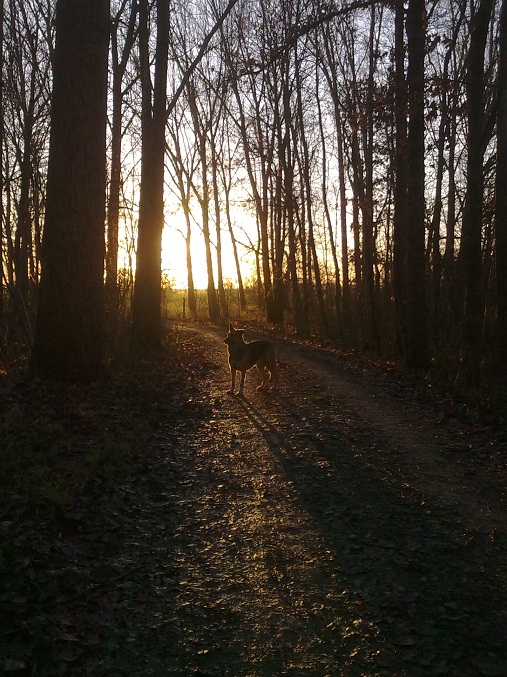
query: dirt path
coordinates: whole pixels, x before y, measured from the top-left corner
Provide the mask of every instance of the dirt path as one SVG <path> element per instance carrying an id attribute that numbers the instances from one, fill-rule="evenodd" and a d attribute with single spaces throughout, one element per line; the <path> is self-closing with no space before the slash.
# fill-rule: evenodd
<path id="1" fill-rule="evenodd" d="M 419 411 L 416 403 L 404 403 L 386 394 L 382 384 L 358 372 L 347 375 L 329 355 L 313 349 L 278 345 L 282 366 L 279 393 L 261 396 L 254 389 L 255 374 L 251 376 L 244 401 L 224 394 L 229 384 L 220 340 L 211 332 L 201 335 L 207 355 L 213 355 L 218 367 L 205 379 L 204 391 L 213 403 L 213 420 L 208 421 L 196 440 L 198 508 L 182 529 L 195 531 L 200 541 L 188 558 L 190 613 L 204 619 L 201 631 L 214 619 L 216 630 L 201 635 L 203 653 L 194 665 L 213 674 L 420 675 L 507 675 L 506 515 L 503 488 L 491 482 L 491 472 L 462 473 L 460 458 L 470 451 L 466 440 L 460 449 L 459 435 L 452 438 Z M 222 650 L 227 646 L 233 655 L 226 661 Z"/>
<path id="2" fill-rule="evenodd" d="M 205 360 L 195 401 L 196 416 L 162 422 L 157 431 L 158 458 L 149 461 L 145 473 L 122 484 L 114 496 L 106 496 L 95 505 L 97 515 L 79 528 L 94 533 L 100 523 L 104 540 L 116 547 L 83 553 L 80 561 L 66 563 L 74 577 L 84 577 L 94 556 L 93 591 L 77 597 L 64 620 L 60 611 L 53 621 L 67 629 L 68 669 L 57 674 L 86 675 L 230 675 L 234 677 L 401 675 L 506 676 L 507 670 L 507 532 L 505 487 L 484 451 L 487 436 L 436 422 L 438 415 L 397 387 L 395 376 L 365 371 L 326 351 L 276 342 L 281 364 L 279 392 L 262 395 L 255 391 L 255 374 L 248 379 L 244 399 L 227 395 L 229 380 L 221 333 L 184 325 L 178 329 L 177 341 L 196 343 Z M 99 574 L 108 585 L 95 585 Z"/>
<path id="3" fill-rule="evenodd" d="M 186 641 L 181 663 L 207 674 L 278 675 L 288 674 L 343 675 L 507 675 L 506 512 L 504 488 L 490 481 L 496 476 L 483 470 L 462 473 L 459 456 L 470 452 L 466 441 L 461 447 L 412 403 L 404 403 L 386 395 L 385 388 L 369 376 L 358 372 L 346 375 L 338 362 L 322 351 L 278 344 L 282 365 L 279 393 L 259 396 L 254 389 L 255 374 L 251 375 L 244 400 L 226 395 L 229 377 L 224 367 L 224 346 L 212 331 L 199 336 L 216 366 L 203 382 L 203 394 L 212 401 L 213 415 L 194 436 L 195 464 L 188 512 L 179 527 L 180 533 L 195 533 L 195 545 L 182 553 L 180 564 L 188 583 L 184 595 L 189 613 L 182 626 L 195 627 L 197 644 Z"/>
<path id="4" fill-rule="evenodd" d="M 164 461 L 178 470 L 177 493 L 169 496 L 162 481 L 161 509 L 171 521 L 170 539 L 165 525 L 157 536 L 149 519 L 154 547 L 161 547 L 167 560 L 151 573 L 151 584 L 164 602 L 152 659 L 152 674 L 241 675 L 507 675 L 506 513 L 503 490 L 485 469 L 462 473 L 460 459 L 471 450 L 448 439 L 417 405 L 388 396 L 383 384 L 359 370 L 346 373 L 338 361 L 316 349 L 278 344 L 282 368 L 278 394 L 257 395 L 253 375 L 248 380 L 245 400 L 227 395 L 228 377 L 220 334 L 181 328 L 180 341 L 198 341 L 212 366 L 204 375 L 199 396 L 210 408 L 209 417 L 192 430 L 180 429 L 181 457 Z M 153 614 L 146 602 L 146 615 Z"/>

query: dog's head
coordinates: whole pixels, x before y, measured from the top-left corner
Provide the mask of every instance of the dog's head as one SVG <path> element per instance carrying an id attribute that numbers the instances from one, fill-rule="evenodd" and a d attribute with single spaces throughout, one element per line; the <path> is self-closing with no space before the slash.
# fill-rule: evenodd
<path id="1" fill-rule="evenodd" d="M 232 323 L 229 323 L 229 330 L 227 335 L 224 339 L 224 343 L 230 347 L 236 345 L 244 343 L 244 338 L 243 338 L 245 331 L 244 329 L 235 329 Z"/>

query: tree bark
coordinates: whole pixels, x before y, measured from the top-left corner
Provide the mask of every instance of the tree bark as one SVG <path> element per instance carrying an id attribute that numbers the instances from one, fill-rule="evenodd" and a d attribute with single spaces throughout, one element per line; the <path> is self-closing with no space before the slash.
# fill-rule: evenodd
<path id="1" fill-rule="evenodd" d="M 495 223 L 495 236 L 496 250 L 495 254 L 497 321 L 497 342 L 499 354 L 503 364 L 507 363 L 507 0 L 502 0 L 499 33 L 499 63 L 497 81 L 498 90 L 497 127 L 497 158 L 496 181 Z"/>
<path id="2" fill-rule="evenodd" d="M 140 5 L 140 37 L 143 60 L 141 71 L 143 94 L 141 179 L 135 279 L 132 316 L 135 337 L 140 344 L 154 348 L 160 347 L 162 333 L 161 320 L 161 244 L 164 221 L 164 177 L 166 98 L 168 54 L 169 10 L 167 0 L 157 0 L 157 30 L 153 92 L 153 102 L 151 91 L 152 87 L 147 53 L 148 47 L 148 0 L 143 0 Z"/>
<path id="3" fill-rule="evenodd" d="M 409 197 L 407 212 L 407 288 L 406 345 L 405 360 L 407 367 L 425 370 L 428 364 L 427 328 L 426 323 L 425 262 L 425 203 L 424 192 L 425 182 L 424 155 L 424 87 L 425 83 L 424 70 L 426 24 L 426 10 L 424 0 L 410 0 L 407 13 L 408 69 L 407 74 L 409 103 L 408 142 L 408 182 L 407 189 Z"/>
<path id="4" fill-rule="evenodd" d="M 363 286 L 365 298 L 365 307 L 367 318 L 366 329 L 368 336 L 367 346 L 377 352 L 380 346 L 380 341 L 378 329 L 377 306 L 375 292 L 374 269 L 375 249 L 373 191 L 373 114 L 375 63 L 375 39 L 376 9 L 373 4 L 371 8 L 370 28 L 369 67 L 367 89 L 366 114 L 363 133 L 365 178 L 362 204 L 363 226 Z"/>
<path id="5" fill-rule="evenodd" d="M 396 146 L 395 167 L 394 208 L 393 227 L 394 232 L 393 257 L 393 283 L 395 318 L 395 337 L 398 350 L 403 355 L 405 354 L 406 322 L 407 251 L 407 116 L 408 106 L 407 85 L 405 77 L 405 17 L 404 0 L 397 0 L 395 11 L 395 142 Z"/>
<path id="6" fill-rule="evenodd" d="M 4 296 L 4 268 L 3 264 L 4 258 L 4 234 L 3 230 L 4 216 L 4 202 L 3 198 L 4 192 L 4 173 L 5 169 L 4 164 L 4 155 L 3 148 L 0 148 L 0 248 L 0 359 L 4 359 L 5 351 L 4 318 L 5 313 Z M 4 80 L 2 76 L 0 83 L 0 139 L 4 138 L 5 129 L 4 112 Z M 2 11 L 0 15 L 0 73 L 4 73 L 4 12 L 2 7 Z"/>
<path id="7" fill-rule="evenodd" d="M 106 178 L 105 167 L 107 68 L 109 32 L 109 0 L 58 0 L 56 15 L 56 43 L 55 47 L 46 212 L 41 261 L 42 269 L 34 343 L 31 359 L 31 372 L 39 377 L 75 381 L 92 381 L 100 376 L 103 359 L 103 287 L 105 198 Z"/>
<path id="8" fill-rule="evenodd" d="M 216 247 L 218 297 L 221 310 L 221 314 L 224 318 L 228 318 L 227 298 L 225 292 L 223 273 L 222 252 L 221 214 L 220 193 L 218 178 L 218 165 L 216 143 L 216 135 L 214 134 L 212 138 L 211 157 L 211 166 L 213 193 L 215 219 Z"/>
<path id="9" fill-rule="evenodd" d="M 465 302 L 463 322 L 464 336 L 468 354 L 474 363 L 477 353 L 481 351 L 482 340 L 484 305 L 483 274 L 481 269 L 482 253 L 481 249 L 484 189 L 483 154 L 484 156 L 483 135 L 485 122 L 484 105 L 484 55 L 489 26 L 494 0 L 482 0 L 472 20 L 466 79 L 468 129 L 467 138 L 467 183 L 460 252 L 460 266 L 465 293 Z M 475 375 L 470 373 L 471 378 L 475 379 Z M 474 365 L 468 365 L 475 370 Z"/>

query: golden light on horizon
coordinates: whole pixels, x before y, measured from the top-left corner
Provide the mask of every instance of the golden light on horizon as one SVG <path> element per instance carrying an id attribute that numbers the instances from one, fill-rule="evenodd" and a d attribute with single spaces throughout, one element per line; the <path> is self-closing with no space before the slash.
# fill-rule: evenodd
<path id="1" fill-rule="evenodd" d="M 162 271 L 173 284 L 176 289 L 187 289 L 187 282 L 186 244 L 183 234 L 183 229 L 177 222 L 179 218 L 175 215 L 165 226 L 162 237 Z M 192 268 L 195 289 L 206 289 L 208 284 L 206 257 L 204 239 L 199 227 L 195 226 L 191 239 L 191 246 Z M 222 268 L 224 280 L 232 280 L 233 286 L 237 284 L 236 266 L 230 237 L 227 232 L 222 232 Z M 253 269 L 253 264 L 243 246 L 238 245 L 241 269 L 244 277 L 251 277 Z M 216 246 L 212 245 L 213 269 L 215 284 L 217 284 L 217 265 Z"/>

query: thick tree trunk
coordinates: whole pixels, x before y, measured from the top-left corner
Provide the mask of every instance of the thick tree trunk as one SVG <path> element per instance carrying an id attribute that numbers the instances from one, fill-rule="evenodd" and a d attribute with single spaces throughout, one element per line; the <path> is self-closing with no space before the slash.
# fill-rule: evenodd
<path id="1" fill-rule="evenodd" d="M 460 267 L 465 290 L 464 327 L 464 336 L 468 354 L 473 363 L 482 345 L 484 302 L 484 291 L 481 248 L 484 192 L 483 150 L 483 136 L 485 119 L 484 108 L 484 55 L 489 26 L 494 0 L 481 0 L 471 24 L 471 32 L 467 66 L 466 85 L 468 116 L 467 155 L 467 184 L 460 253 Z M 469 373 L 471 378 L 475 380 L 475 373 Z M 470 367 L 475 372 L 475 366 L 470 363 Z"/>
<path id="2" fill-rule="evenodd" d="M 3 198 L 4 192 L 4 169 L 4 153 L 0 150 L 0 195 L 3 199 L 0 199 L 0 359 L 3 359 L 5 352 L 4 317 L 5 312 L 4 297 L 4 268 L 3 264 L 4 258 L 4 234 L 3 230 L 4 216 L 4 202 Z M 4 139 L 4 132 L 5 128 L 4 119 L 4 83 L 3 78 L 0 81 L 0 139 Z M 4 59 L 4 12 L 0 12 L 0 72 L 3 73 Z"/>
<path id="3" fill-rule="evenodd" d="M 500 52 L 498 74 L 497 147 L 496 191 L 495 218 L 495 236 L 496 250 L 495 254 L 496 274 L 497 318 L 497 339 L 499 354 L 503 362 L 507 364 L 507 0 L 503 0 L 501 9 L 499 46 Z"/>
<path id="4" fill-rule="evenodd" d="M 160 347 L 162 330 L 161 325 L 161 245 L 164 220 L 164 178 L 166 95 L 168 52 L 169 11 L 167 0 L 157 0 L 157 32 L 153 94 L 153 103 L 151 103 L 151 80 L 149 76 L 149 66 L 146 62 L 140 71 L 143 81 L 143 103 L 141 180 L 135 281 L 132 314 L 135 337 L 140 344 L 155 348 Z M 143 1 L 141 4 L 142 16 L 139 29 L 145 34 L 139 37 L 144 43 L 142 48 L 147 49 L 148 32 L 147 30 L 148 8 Z"/>
<path id="5" fill-rule="evenodd" d="M 105 193 L 106 185 L 105 162 L 107 71 L 109 28 L 109 0 L 60 0 L 57 4 L 56 23 L 57 34 L 54 58 L 51 133 L 47 185 L 46 213 L 41 262 L 42 268 L 39 301 L 31 365 L 32 373 L 41 377 L 77 381 L 92 381 L 100 376 L 103 358 L 103 290 Z"/>

